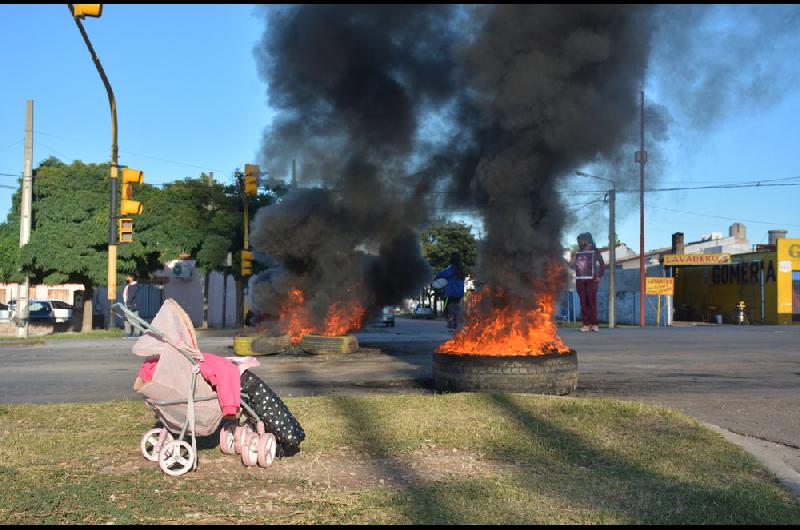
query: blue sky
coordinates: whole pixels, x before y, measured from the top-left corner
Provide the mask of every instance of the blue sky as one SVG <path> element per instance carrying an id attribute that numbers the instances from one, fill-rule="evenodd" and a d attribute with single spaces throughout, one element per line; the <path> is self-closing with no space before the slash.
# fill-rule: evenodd
<path id="1" fill-rule="evenodd" d="M 157 184 L 213 170 L 219 180 L 231 179 L 232 170 L 256 159 L 263 131 L 271 116 L 266 101 L 266 86 L 258 75 L 252 50 L 263 33 L 263 19 L 251 5 L 139 6 L 107 5 L 101 19 L 85 19 L 85 26 L 113 85 L 118 103 L 120 162 L 144 170 L 146 182 Z M 63 160 L 104 161 L 110 157 L 110 119 L 105 90 L 65 5 L 31 6 L 4 6 L 0 27 L 1 62 L 4 80 L 0 87 L 0 173 L 18 175 L 22 172 L 25 99 L 35 100 L 34 165 L 52 154 Z M 700 132 L 672 124 L 659 188 L 799 177 L 797 140 L 800 136 L 800 89 L 789 89 L 767 103 L 727 112 L 711 129 Z M 791 236 L 800 237 L 800 217 L 796 208 L 800 186 L 756 189 L 691 191 L 647 194 L 646 201 L 646 248 L 669 246 L 671 233 L 682 230 L 690 242 L 709 232 L 727 232 L 730 223 L 744 222 L 751 243 L 766 242 L 767 229 L 786 228 Z M 629 194 L 618 201 L 618 238 L 637 250 L 639 238 L 638 195 Z M 571 232 L 592 231 L 597 242 L 607 241 L 606 205 L 599 203 L 585 208 L 591 220 L 569 228 L 564 243 L 572 243 Z M 0 217 L 8 213 L 12 191 L 0 187 Z M 584 179 L 574 181 L 581 190 L 604 188 L 603 182 Z M 0 176 L 0 184 L 16 185 L 16 176 Z M 585 167 L 587 171 L 603 174 L 604 168 Z M 580 204 L 592 198 L 577 197 L 570 200 Z"/>

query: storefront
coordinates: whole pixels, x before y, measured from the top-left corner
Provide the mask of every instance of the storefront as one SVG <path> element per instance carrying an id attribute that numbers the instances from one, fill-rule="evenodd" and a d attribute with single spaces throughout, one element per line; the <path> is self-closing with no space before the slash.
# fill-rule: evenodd
<path id="1" fill-rule="evenodd" d="M 720 314 L 723 322 L 734 323 L 738 304 L 743 301 L 751 323 L 788 324 L 800 321 L 800 239 L 778 239 L 775 251 L 746 253 L 731 255 L 728 262 L 711 265 L 678 265 L 671 267 L 675 282 L 675 320 L 703 321 L 714 322 Z"/>

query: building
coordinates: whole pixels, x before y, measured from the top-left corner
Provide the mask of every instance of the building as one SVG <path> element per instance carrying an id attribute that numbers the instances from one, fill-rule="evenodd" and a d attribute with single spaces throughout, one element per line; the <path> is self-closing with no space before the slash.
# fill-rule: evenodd
<path id="1" fill-rule="evenodd" d="M 734 311 L 740 300 L 745 302 L 751 323 L 786 324 L 800 321 L 800 239 L 787 239 L 785 230 L 770 230 L 769 244 L 752 247 L 747 239 L 745 226 L 738 222 L 729 227 L 727 238 L 718 232 L 702 235 L 696 242 L 684 243 L 684 233 L 676 232 L 672 238 L 672 246 L 652 250 L 644 254 L 648 277 L 671 276 L 676 278 L 674 297 L 645 296 L 645 320 L 648 325 L 655 325 L 660 311 L 662 325 L 667 325 L 673 320 L 716 322 L 718 317 L 725 323 L 734 322 Z M 616 323 L 638 325 L 640 296 L 639 257 L 625 245 L 618 245 L 615 296 Z M 727 254 L 731 256 L 731 264 L 699 266 L 693 265 L 665 267 L 661 265 L 663 256 L 669 254 Z M 574 275 L 571 275 L 571 291 L 565 294 L 559 305 L 561 318 L 580 320 L 580 302 L 574 291 Z M 607 273 L 598 287 L 598 316 L 601 321 L 608 321 L 609 297 L 609 283 Z M 599 249 L 608 264 L 608 248 Z"/>
<path id="2" fill-rule="evenodd" d="M 734 323 L 737 303 L 744 301 L 750 322 L 768 324 L 789 324 L 800 321 L 800 239 L 789 239 L 782 237 L 773 237 L 765 250 L 732 255 L 730 264 L 695 266 L 691 265 L 672 267 L 675 279 L 675 294 L 674 299 L 676 320 L 705 321 L 715 321 L 718 314 L 725 323 Z"/>

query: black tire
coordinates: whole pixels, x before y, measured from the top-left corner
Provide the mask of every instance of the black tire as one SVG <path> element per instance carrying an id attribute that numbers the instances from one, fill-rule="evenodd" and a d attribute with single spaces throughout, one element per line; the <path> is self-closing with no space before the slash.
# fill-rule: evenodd
<path id="1" fill-rule="evenodd" d="M 265 431 L 275 434 L 277 443 L 276 456 L 280 457 L 291 456 L 299 452 L 299 444 L 305 439 L 305 433 L 298 421 L 294 418 L 280 398 L 258 377 L 247 370 L 241 377 L 241 391 L 246 397 L 248 404 L 258 415 L 264 423 Z"/>
<path id="2" fill-rule="evenodd" d="M 452 392 L 511 392 L 560 395 L 574 393 L 577 387 L 578 374 L 577 369 L 577 355 L 574 349 L 565 354 L 552 354 L 537 356 L 504 356 L 456 355 L 433 353 L 433 370 L 434 386 L 437 391 Z"/>

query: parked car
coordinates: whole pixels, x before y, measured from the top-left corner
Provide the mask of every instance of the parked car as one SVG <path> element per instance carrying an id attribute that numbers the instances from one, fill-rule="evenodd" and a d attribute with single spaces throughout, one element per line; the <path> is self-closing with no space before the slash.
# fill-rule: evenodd
<path id="1" fill-rule="evenodd" d="M 68 304 L 59 300 L 38 300 L 34 299 L 29 301 L 29 322 L 44 322 L 59 323 L 68 322 L 72 319 L 73 313 L 73 308 Z M 16 312 L 16 301 L 11 301 L 7 310 L 7 319 L 13 319 Z M 4 315 L 1 308 L 0 310 L 0 320 Z"/>
<path id="2" fill-rule="evenodd" d="M 57 323 L 68 322 L 72 320 L 73 312 L 73 306 L 70 305 L 60 300 L 50 300 L 46 302 L 49 302 L 52 307 L 54 316 Z"/>
<path id="3" fill-rule="evenodd" d="M 433 310 L 430 305 L 418 304 L 414 309 L 412 313 L 412 319 L 416 319 L 421 318 L 430 319 L 434 318 L 434 314 Z"/>
<path id="4" fill-rule="evenodd" d="M 384 306 L 382 312 L 382 323 L 388 327 L 395 327 L 395 316 L 398 311 L 397 306 Z"/>
<path id="5" fill-rule="evenodd" d="M 6 321 L 10 320 L 11 316 L 11 313 L 8 305 L 0 303 L 0 321 Z"/>

